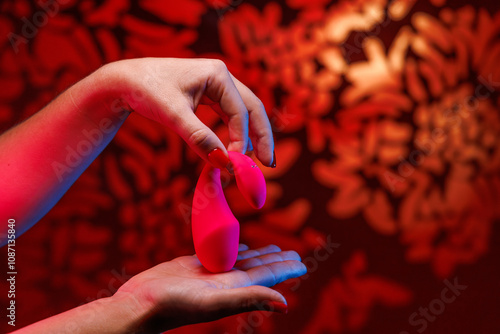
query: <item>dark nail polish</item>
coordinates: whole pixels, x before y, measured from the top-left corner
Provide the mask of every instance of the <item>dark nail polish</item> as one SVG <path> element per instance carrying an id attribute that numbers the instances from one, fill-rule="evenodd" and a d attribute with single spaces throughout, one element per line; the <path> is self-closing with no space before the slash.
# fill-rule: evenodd
<path id="1" fill-rule="evenodd" d="M 274 150 L 273 153 L 273 161 L 270 167 L 272 168 L 276 168 L 276 154 Z"/>
<path id="2" fill-rule="evenodd" d="M 217 148 L 213 149 L 208 155 L 208 161 L 214 166 L 221 169 L 226 168 L 229 162 L 229 159 L 224 153 L 221 149 Z"/>

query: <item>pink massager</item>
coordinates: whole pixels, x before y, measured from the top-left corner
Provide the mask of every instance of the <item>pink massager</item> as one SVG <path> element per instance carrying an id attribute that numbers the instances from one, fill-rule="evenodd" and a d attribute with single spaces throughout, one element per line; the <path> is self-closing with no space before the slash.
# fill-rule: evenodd
<path id="1" fill-rule="evenodd" d="M 208 270 L 215 273 L 229 271 L 234 265 L 238 256 L 239 234 L 239 223 L 230 210 L 222 189 L 219 169 L 207 164 L 204 168 L 197 183 L 193 199 L 192 216 L 192 232 L 195 251 L 202 265 Z M 264 176 L 259 168 L 251 158 L 243 154 L 235 152 L 228 152 L 229 158 L 233 166 L 237 186 L 244 197 L 254 208 L 259 209 L 264 205 L 266 194 L 266 188 Z"/>

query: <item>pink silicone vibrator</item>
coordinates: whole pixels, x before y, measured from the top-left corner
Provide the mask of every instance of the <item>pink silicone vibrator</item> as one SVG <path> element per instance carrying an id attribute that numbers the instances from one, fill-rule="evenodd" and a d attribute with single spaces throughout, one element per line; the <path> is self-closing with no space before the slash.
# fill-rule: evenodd
<path id="1" fill-rule="evenodd" d="M 229 208 L 221 185 L 220 170 L 207 164 L 204 168 L 197 183 L 193 199 L 192 216 L 192 228 L 193 240 L 196 253 L 202 265 L 208 270 L 215 273 L 229 271 L 234 265 L 238 256 L 239 234 L 239 223 Z M 254 208 L 259 209 L 264 205 L 266 194 L 265 179 L 260 169 L 250 157 L 236 152 L 228 152 L 229 158 L 233 166 L 237 186 L 244 197 Z"/>

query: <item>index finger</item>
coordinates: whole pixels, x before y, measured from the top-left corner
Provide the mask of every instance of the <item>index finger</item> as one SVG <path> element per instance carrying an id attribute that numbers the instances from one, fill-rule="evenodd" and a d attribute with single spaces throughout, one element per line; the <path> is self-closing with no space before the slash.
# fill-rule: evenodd
<path id="1" fill-rule="evenodd" d="M 266 166 L 275 166 L 274 143 L 272 128 L 263 104 L 259 98 L 246 86 L 231 74 L 230 75 L 248 111 L 249 117 L 249 122 L 250 136 L 257 158 Z"/>
<path id="2" fill-rule="evenodd" d="M 219 60 L 211 60 L 211 66 L 207 81 L 205 92 L 206 96 L 214 102 L 218 102 L 223 113 L 227 115 L 230 144 L 228 150 L 234 151 L 245 154 L 248 143 L 248 129 L 249 115 L 245 104 L 227 68 L 223 62 Z"/>

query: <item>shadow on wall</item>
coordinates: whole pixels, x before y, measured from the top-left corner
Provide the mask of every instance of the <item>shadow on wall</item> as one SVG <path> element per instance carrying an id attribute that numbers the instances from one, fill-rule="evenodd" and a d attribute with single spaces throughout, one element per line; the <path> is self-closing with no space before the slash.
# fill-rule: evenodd
<path id="1" fill-rule="evenodd" d="M 500 12 L 496 0 L 470 4 L 440 0 L 325 1 L 321 0 L 255 1 L 192 0 L 180 1 L 55 1 L 37 4 L 18 0 L 0 3 L 1 58 L 0 65 L 0 127 L 5 130 L 40 109 L 63 90 L 103 64 L 128 57 L 209 57 L 222 59 L 233 74 L 252 89 L 264 103 L 274 129 L 278 167 L 272 170 L 263 168 L 267 182 L 268 199 L 262 211 L 249 208 L 232 182 L 224 189 L 230 206 L 241 223 L 241 240 L 254 248 L 271 243 L 300 252 L 309 270 L 308 275 L 276 287 L 286 296 L 291 310 L 287 317 L 257 313 L 243 314 L 212 323 L 177 329 L 175 333 L 347 333 L 498 332 L 498 281 L 500 273 L 495 261 L 500 253 L 499 245 L 500 157 L 500 71 L 496 63 L 500 56 Z M 176 134 L 133 114 L 113 141 L 56 206 L 43 220 L 18 240 L 17 323 L 22 326 L 96 298 L 112 294 L 126 278 L 165 260 L 193 252 L 189 215 L 195 183 L 203 164 Z M 227 143 L 228 131 L 215 113 L 201 107 L 197 115 Z M 1 282 L 2 289 L 8 292 L 8 283 Z"/>

